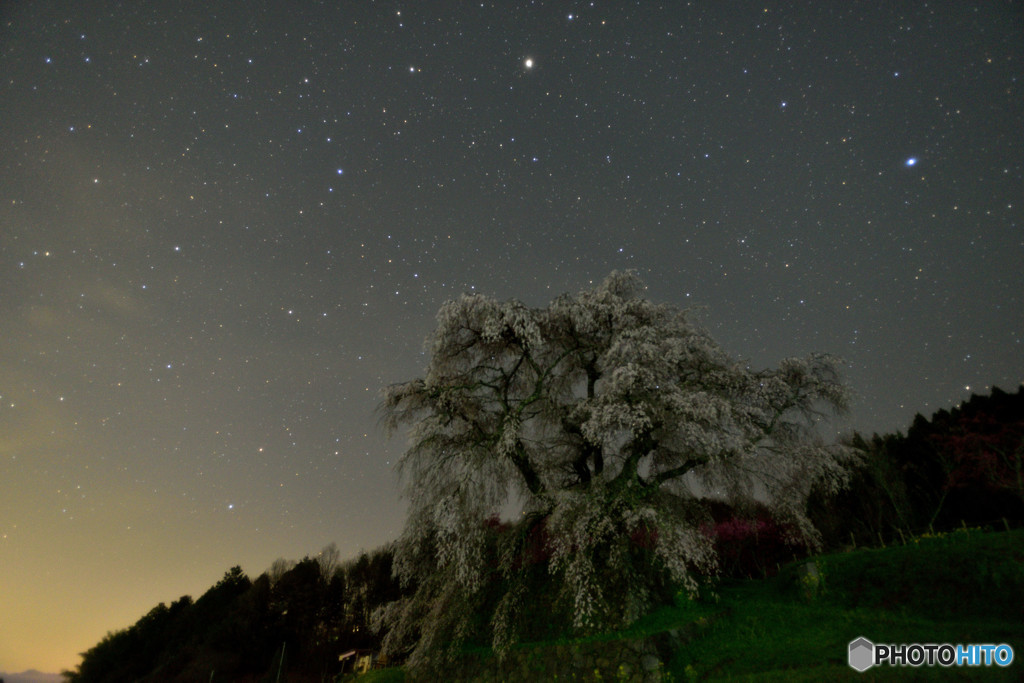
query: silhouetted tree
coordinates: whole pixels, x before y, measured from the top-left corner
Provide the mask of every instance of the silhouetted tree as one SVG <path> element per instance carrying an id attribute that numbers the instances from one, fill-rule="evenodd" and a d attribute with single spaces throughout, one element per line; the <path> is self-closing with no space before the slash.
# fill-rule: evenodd
<path id="1" fill-rule="evenodd" d="M 852 540 L 857 545 L 876 544 L 880 534 L 888 538 L 903 530 L 913 529 L 916 523 L 915 512 L 907 494 L 904 473 L 896 457 L 902 437 L 891 435 L 883 437 L 876 435 L 869 442 L 857 433 L 848 440 L 849 446 L 860 455 L 852 465 L 849 485 L 843 490 L 832 492 L 815 490 L 808 501 L 808 512 L 815 524 L 822 532 L 826 545 L 833 547 L 848 545 Z"/>
<path id="2" fill-rule="evenodd" d="M 281 577 L 271 590 L 271 608 L 279 622 L 281 639 L 288 643 L 289 661 L 300 665 L 306 662 L 308 655 L 317 647 L 318 622 L 326 588 L 317 560 L 306 557 Z"/>
<path id="3" fill-rule="evenodd" d="M 324 547 L 317 555 L 316 559 L 320 566 L 321 575 L 325 581 L 330 581 L 340 565 L 340 553 L 334 541 Z"/>
<path id="4" fill-rule="evenodd" d="M 893 539 L 899 533 L 919 533 L 928 529 L 947 530 L 963 523 L 982 524 L 1024 520 L 1024 387 L 1013 395 L 994 387 L 989 396 L 974 395 L 960 406 L 935 412 L 930 420 L 918 413 L 906 434 L 875 435 L 869 442 L 857 436 L 851 444 L 864 455 L 853 471 L 850 489 L 833 495 L 816 494 L 812 499 L 812 515 L 833 546 L 846 543 L 852 533 L 857 543 L 876 543 L 879 537 Z"/>
<path id="5" fill-rule="evenodd" d="M 296 563 L 282 557 L 275 559 L 267 573 L 269 580 L 272 586 L 287 572 L 293 567 L 294 567 Z"/>

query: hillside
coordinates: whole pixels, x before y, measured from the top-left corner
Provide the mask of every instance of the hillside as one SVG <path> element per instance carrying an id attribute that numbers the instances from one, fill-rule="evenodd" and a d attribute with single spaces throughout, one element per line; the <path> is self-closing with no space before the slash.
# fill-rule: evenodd
<path id="1" fill-rule="evenodd" d="M 58 674 L 48 674 L 32 669 L 17 673 L 0 673 L 0 683 L 61 683 L 64 679 Z"/>
<path id="2" fill-rule="evenodd" d="M 853 674 L 846 664 L 846 649 L 860 635 L 876 642 L 1010 643 L 1024 654 L 1018 630 L 1024 619 L 1024 387 L 1013 394 L 994 389 L 929 419 L 919 416 L 908 431 L 865 439 L 855 434 L 848 445 L 860 452 L 849 486 L 838 494 L 813 493 L 809 507 L 828 553 L 807 561 L 807 548 L 765 507 L 749 506 L 741 510 L 722 502 L 708 505 L 709 517 L 700 528 L 715 540 L 719 580 L 705 585 L 697 602 L 676 598 L 676 606 L 660 608 L 629 631 L 584 640 L 543 641 L 568 633 L 554 617 L 555 597 L 546 567 L 536 564 L 546 550 L 539 536 L 527 559 L 535 569 L 524 592 L 528 642 L 513 650 L 514 673 L 496 667 L 490 654 L 492 603 L 472 607 L 472 643 L 479 649 L 467 653 L 460 669 L 469 681 L 492 669 L 499 679 L 576 677 L 596 670 L 628 681 L 633 673 L 662 667 L 678 680 L 754 676 L 804 676 L 808 680 Z M 374 630 L 374 612 L 408 595 L 393 573 L 394 544 L 341 563 L 335 546 L 295 563 L 281 559 L 254 580 L 235 567 L 197 601 L 186 595 L 168 605 L 161 602 L 133 626 L 110 634 L 83 655 L 82 663 L 66 675 L 71 683 L 147 680 L 258 679 L 281 669 L 291 680 L 321 680 L 340 671 L 339 656 L 358 650 L 360 654 L 379 653 L 384 632 Z M 484 532 L 496 541 L 510 527 L 495 518 L 484 521 Z M 659 604 L 672 604 L 673 583 L 665 583 Z M 373 676 L 403 677 L 395 668 Z M 448 681 L 456 671 L 433 672 Z M 964 677 L 978 672 L 960 669 L 954 673 Z M 918 675 L 943 675 L 918 669 Z"/>
<path id="3" fill-rule="evenodd" d="M 577 680 L 652 680 L 631 663 L 618 661 L 609 654 L 628 652 L 644 640 L 663 652 L 666 643 L 675 647 L 662 670 L 674 680 L 763 680 L 796 681 L 905 679 L 909 673 L 922 680 L 1020 680 L 1024 674 L 1024 631 L 1024 529 L 1005 532 L 966 530 L 911 539 L 905 545 L 816 556 L 817 580 L 804 561 L 783 567 L 777 576 L 766 579 L 726 582 L 704 592 L 704 598 L 657 611 L 626 632 L 588 640 L 525 644 L 514 650 L 511 663 L 500 667 L 492 657 L 473 653 L 444 674 L 448 680 L 535 680 L 563 673 L 567 654 L 589 664 L 570 673 Z M 877 643 L 1011 644 L 1017 656 L 1011 667 L 908 669 L 881 667 L 860 675 L 847 665 L 848 642 L 862 636 Z M 421 680 L 392 668 L 367 675 L 361 681 Z M 586 652 L 604 653 L 590 659 Z"/>

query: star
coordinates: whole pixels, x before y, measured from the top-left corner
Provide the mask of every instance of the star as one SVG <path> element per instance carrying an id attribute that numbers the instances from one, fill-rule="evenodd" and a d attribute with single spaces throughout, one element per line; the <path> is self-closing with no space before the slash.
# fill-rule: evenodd
<path id="1" fill-rule="evenodd" d="M 1023 334 L 1008 322 L 1024 316 L 1024 272 L 1018 267 L 1019 171 L 1024 145 L 1014 68 L 1024 53 L 1006 3 L 979 3 L 977 13 L 918 3 L 850 9 L 841 19 L 824 12 L 770 12 L 715 3 L 571 3 L 540 13 L 531 0 L 506 2 L 512 21 L 452 3 L 352 13 L 337 3 L 305 3 L 252 31 L 238 13 L 214 13 L 199 22 L 165 2 L 139 13 L 114 0 L 96 0 L 102 14 L 65 2 L 56 30 L 48 3 L 30 3 L 4 20 L 22 40 L 4 45 L 3 149 L 17 149 L 16 163 L 0 163 L 0 271 L 3 275 L 2 396 L 4 498 L 26 521 L 0 520 L 0 544 L 26 561 L 15 586 L 0 592 L 0 641 L 19 658 L 0 655 L 0 668 L 73 669 L 82 645 L 57 653 L 33 613 L 61 610 L 70 642 L 87 643 L 128 625 L 103 610 L 123 586 L 98 579 L 82 597 L 71 569 L 81 553 L 102 577 L 137 576 L 148 590 L 133 593 L 130 611 L 142 615 L 166 597 L 197 592 L 235 563 L 255 577 L 277 556 L 300 556 L 336 539 L 343 553 L 391 541 L 406 521 L 390 466 L 407 445 L 376 428 L 380 388 L 420 376 L 431 352 L 421 344 L 444 303 L 467 292 L 543 306 L 560 294 L 588 289 L 614 269 L 635 268 L 657 303 L 704 306 L 714 339 L 763 368 L 802 350 L 845 353 L 856 399 L 844 421 L 852 431 L 885 434 L 991 384 L 1016 387 Z M 79 476 L 94 489 L 96 511 L 67 504 L 75 529 L 49 529 L 53 491 Z M 131 542 L 109 532 L 129 524 L 163 548 L 192 547 L 185 565 L 169 572 L 161 553 L 131 553 Z M 189 495 L 138 495 L 136 481 L 158 480 Z M 992 315 L 963 301 L 997 301 L 1000 315 Z M 302 474 L 279 488 L 284 466 Z M 38 452 L 62 467 L 36 467 Z M 813 49 L 828 34 L 828 56 Z M 883 333 L 896 320 L 902 334 Z"/>

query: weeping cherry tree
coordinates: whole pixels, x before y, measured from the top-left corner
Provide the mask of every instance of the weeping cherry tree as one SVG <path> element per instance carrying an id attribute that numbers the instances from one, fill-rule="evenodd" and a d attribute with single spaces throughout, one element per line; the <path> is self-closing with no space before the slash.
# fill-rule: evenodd
<path id="1" fill-rule="evenodd" d="M 377 616 L 389 651 L 409 653 L 411 665 L 442 661 L 479 631 L 481 609 L 486 611 L 487 635 L 500 655 L 520 636 L 524 605 L 537 598 L 536 545 L 540 543 L 547 576 L 542 599 L 550 602 L 552 618 L 563 617 L 567 629 L 580 633 L 629 624 L 657 604 L 667 586 L 695 593 L 698 578 L 716 572 L 713 540 L 704 530 L 707 498 L 767 502 L 776 516 L 813 546 L 817 536 L 804 511 L 806 494 L 814 484 L 836 488 L 843 484 L 847 451 L 816 438 L 813 425 L 826 414 L 845 408 L 847 396 L 834 359 L 823 355 L 783 360 L 778 368 L 756 371 L 728 355 L 686 311 L 642 299 L 645 287 L 635 274 L 615 272 L 596 288 L 560 297 L 542 310 L 471 294 L 442 306 L 436 330 L 428 340 L 430 359 L 423 378 L 386 388 L 381 410 L 388 428 L 409 427 L 410 445 L 398 464 L 409 506 L 407 525 L 396 545 L 395 572 L 410 587 L 409 596 L 382 609 Z M 498 538 L 488 520 L 511 509 L 522 512 Z"/>

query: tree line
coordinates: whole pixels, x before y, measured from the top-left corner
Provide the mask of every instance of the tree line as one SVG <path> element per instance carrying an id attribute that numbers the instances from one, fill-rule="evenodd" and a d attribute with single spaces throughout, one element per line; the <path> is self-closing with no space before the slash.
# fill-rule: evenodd
<path id="1" fill-rule="evenodd" d="M 963 525 L 999 527 L 1024 522 L 1024 386 L 1013 394 L 994 387 L 988 395 L 973 395 L 961 405 L 935 412 L 930 419 L 917 414 L 907 432 L 865 437 L 856 433 L 848 442 L 860 454 L 848 488 L 837 493 L 816 492 L 809 500 L 809 514 L 830 548 L 897 542 L 910 535 L 949 530 Z"/>
<path id="2" fill-rule="evenodd" d="M 837 359 L 821 354 L 783 360 L 776 368 L 756 369 L 726 353 L 688 311 L 649 302 L 635 273 L 613 273 L 595 288 L 560 297 L 541 309 L 469 294 L 444 305 L 428 344 L 431 356 L 423 376 L 385 389 L 381 410 L 385 425 L 408 429 L 410 446 L 398 464 L 410 510 L 405 530 L 395 542 L 342 566 L 331 549 L 291 566 L 283 561 L 252 582 L 236 567 L 196 602 L 188 598 L 157 608 L 129 629 L 106 636 L 68 676 L 69 682 L 258 677 L 274 669 L 319 680 L 337 671 L 337 656 L 350 648 L 378 648 L 410 667 L 437 668 L 467 646 L 489 647 L 501 656 L 518 641 L 579 635 L 623 627 L 657 607 L 695 595 L 714 576 L 764 576 L 788 559 L 824 549 L 884 542 L 899 533 L 1024 518 L 1024 394 L 997 391 L 926 419 L 918 415 L 908 433 L 824 442 L 817 425 L 848 403 Z"/>
<path id="3" fill-rule="evenodd" d="M 82 662 L 72 671 L 62 672 L 68 683 L 113 683 L 135 681 L 190 681 L 331 680 L 340 669 L 338 655 L 353 649 L 377 649 L 380 640 L 371 629 L 371 614 L 381 605 L 398 598 L 398 585 L 392 576 L 393 553 L 387 545 L 352 560 L 339 563 L 337 547 L 331 544 L 316 556 L 294 562 L 280 559 L 253 581 L 237 565 L 226 572 L 222 579 L 196 600 L 187 595 L 168 605 L 161 603 L 128 628 L 107 634 L 99 643 L 82 654 Z"/>

